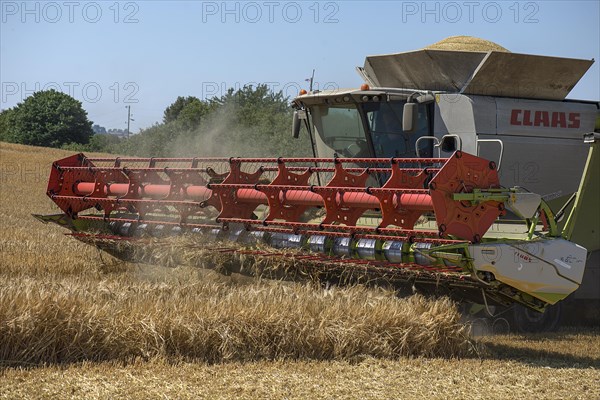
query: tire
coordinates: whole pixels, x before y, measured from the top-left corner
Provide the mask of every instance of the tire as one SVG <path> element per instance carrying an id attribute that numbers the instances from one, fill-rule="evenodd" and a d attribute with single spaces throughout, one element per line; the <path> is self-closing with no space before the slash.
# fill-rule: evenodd
<path id="1" fill-rule="evenodd" d="M 511 329 L 512 331 L 520 333 L 533 333 L 552 332 L 557 330 L 559 326 L 562 312 L 562 307 L 561 302 L 547 307 L 543 314 L 518 304 L 513 307 Z"/>

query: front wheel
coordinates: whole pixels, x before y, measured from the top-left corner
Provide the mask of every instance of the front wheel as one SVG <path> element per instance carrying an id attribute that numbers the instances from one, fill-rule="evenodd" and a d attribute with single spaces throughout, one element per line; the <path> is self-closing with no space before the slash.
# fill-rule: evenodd
<path id="1" fill-rule="evenodd" d="M 556 331 L 558 329 L 562 312 L 562 306 L 560 302 L 554 305 L 548 306 L 543 313 L 537 312 L 519 304 L 517 304 L 513 307 L 512 314 L 512 322 L 511 326 L 512 330 L 521 333 L 536 333 Z"/>

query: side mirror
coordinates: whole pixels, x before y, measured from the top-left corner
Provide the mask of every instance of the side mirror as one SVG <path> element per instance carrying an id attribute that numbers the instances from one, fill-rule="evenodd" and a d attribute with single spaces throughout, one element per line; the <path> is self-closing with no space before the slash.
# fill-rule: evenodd
<path id="1" fill-rule="evenodd" d="M 418 116 L 418 108 L 417 110 L 418 105 L 415 103 L 408 102 L 404 104 L 403 111 L 402 130 L 407 133 L 410 133 L 414 131 L 416 127 L 415 127 Z"/>
<path id="2" fill-rule="evenodd" d="M 301 126 L 301 120 L 305 120 L 306 118 L 306 111 L 304 110 L 296 110 L 293 112 L 292 131 L 292 136 L 297 139 L 299 137 Z"/>
<path id="3" fill-rule="evenodd" d="M 451 153 L 456 151 L 457 149 L 457 141 L 456 137 L 450 136 L 444 136 L 442 139 L 440 146 L 442 151 Z"/>

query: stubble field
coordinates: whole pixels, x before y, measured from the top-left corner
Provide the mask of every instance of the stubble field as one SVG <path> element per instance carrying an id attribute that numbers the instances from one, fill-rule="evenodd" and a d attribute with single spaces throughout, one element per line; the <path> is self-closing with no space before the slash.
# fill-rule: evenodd
<path id="1" fill-rule="evenodd" d="M 170 268 L 120 262 L 66 235 L 59 227 L 40 224 L 30 214 L 58 212 L 44 193 L 51 162 L 71 154 L 65 151 L 0 143 L 0 398 L 430 398 L 600 398 L 600 331 L 565 329 L 555 334 L 522 336 L 512 335 L 472 338 L 451 301 L 428 300 L 418 296 L 400 300 L 388 291 L 357 288 L 326 290 L 304 285 L 223 276 L 191 267 Z"/>

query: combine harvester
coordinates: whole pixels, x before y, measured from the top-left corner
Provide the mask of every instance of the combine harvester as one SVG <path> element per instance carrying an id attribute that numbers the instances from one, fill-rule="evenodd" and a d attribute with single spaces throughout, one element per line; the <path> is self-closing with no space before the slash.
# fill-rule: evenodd
<path id="1" fill-rule="evenodd" d="M 64 214 L 36 217 L 69 228 L 74 237 L 124 259 L 132 259 L 139 248 L 149 251 L 167 236 L 193 238 L 217 254 L 237 255 L 240 262 L 221 266 L 229 272 L 252 273 L 248 260 L 256 264 L 279 258 L 298 271 L 329 281 L 382 282 L 398 289 L 448 295 L 506 318 L 517 331 L 553 330 L 558 325 L 562 300 L 574 292 L 586 303 L 577 315 L 584 320 L 598 310 L 600 284 L 598 255 L 600 226 L 597 134 L 592 132 L 598 116 L 598 103 L 563 99 L 593 62 L 491 51 L 426 50 L 367 58 L 359 72 L 367 83 L 357 90 L 303 92 L 294 101 L 293 136 L 298 137 L 302 124 L 310 136 L 314 154 L 311 158 L 138 158 L 92 159 L 79 154 L 54 162 L 47 192 Z"/>

